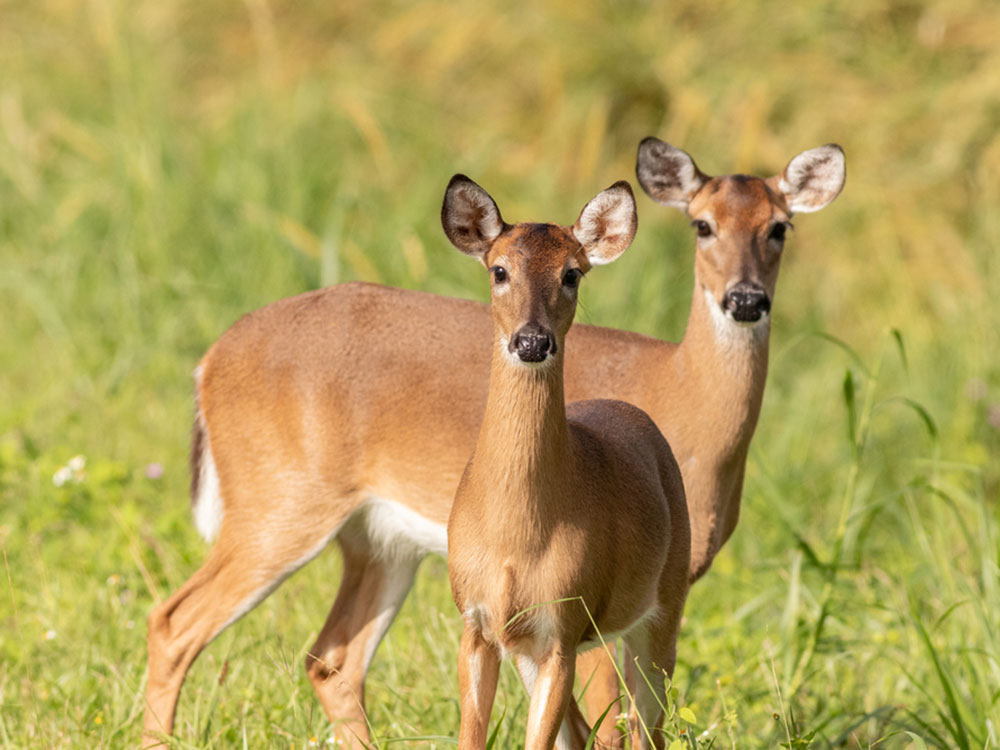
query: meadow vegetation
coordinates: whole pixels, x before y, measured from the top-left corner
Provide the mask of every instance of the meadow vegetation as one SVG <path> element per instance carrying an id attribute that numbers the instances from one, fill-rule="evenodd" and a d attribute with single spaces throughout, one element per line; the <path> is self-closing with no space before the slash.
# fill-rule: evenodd
<path id="1" fill-rule="evenodd" d="M 206 553 L 188 514 L 186 453 L 192 412 L 190 375 L 205 348 L 239 315 L 280 297 L 352 278 L 483 299 L 488 291 L 479 268 L 450 249 L 438 224 L 441 198 L 451 173 L 466 172 L 497 198 L 507 219 L 572 222 L 580 205 L 616 179 L 632 177 L 638 140 L 652 133 L 689 151 L 705 172 L 773 174 L 801 150 L 835 140 L 848 154 L 848 187 L 825 212 L 796 218 L 775 300 L 770 381 L 748 466 L 741 526 L 688 601 L 674 685 L 670 740 L 685 748 L 998 748 L 1000 736 L 1000 192 L 1000 6 L 983 0 L 836 2 L 494 0 L 469 7 L 437 0 L 354 3 L 190 0 L 0 0 L 0 538 L 5 566 L 0 604 L 0 744 L 8 748 L 136 747 L 143 708 L 146 614 L 195 570 Z M 337 589 L 338 553 L 330 549 L 209 647 L 196 664 L 182 693 L 176 747 L 309 747 L 325 744 L 330 731 L 301 665 Z M 441 558 L 425 562 L 414 592 L 376 657 L 366 695 L 379 746 L 449 747 L 458 730 L 456 651 L 460 629 Z M 640 195 L 638 238 L 624 258 L 586 281 L 578 319 L 674 339 L 682 336 L 691 293 L 693 234 L 685 217 Z M 516 747 L 522 735 L 528 697 L 506 667 L 496 703 L 498 748 Z"/>

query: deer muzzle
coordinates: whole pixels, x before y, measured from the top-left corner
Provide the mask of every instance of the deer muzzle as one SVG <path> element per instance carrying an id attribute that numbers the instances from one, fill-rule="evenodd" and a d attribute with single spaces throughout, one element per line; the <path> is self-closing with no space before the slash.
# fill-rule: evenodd
<path id="1" fill-rule="evenodd" d="M 557 348 L 555 338 L 549 330 L 536 323 L 527 323 L 510 338 L 509 348 L 511 352 L 516 354 L 521 361 L 527 363 L 541 363 L 550 355 L 555 355 Z"/>
<path id="2" fill-rule="evenodd" d="M 751 282 L 740 282 L 729 289 L 724 296 L 722 307 L 735 321 L 743 323 L 755 323 L 770 312 L 771 303 L 767 292 L 760 286 Z"/>

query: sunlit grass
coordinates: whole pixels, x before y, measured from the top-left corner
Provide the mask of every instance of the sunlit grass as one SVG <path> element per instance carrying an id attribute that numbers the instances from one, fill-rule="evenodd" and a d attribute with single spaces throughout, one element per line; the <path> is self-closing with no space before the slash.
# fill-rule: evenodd
<path id="1" fill-rule="evenodd" d="M 437 217 L 450 174 L 465 171 L 495 195 L 507 219 L 571 222 L 590 196 L 632 172 L 636 144 L 651 133 L 690 151 L 705 172 L 775 173 L 800 150 L 836 140 L 848 154 L 848 188 L 828 210 L 797 218 L 776 296 L 768 392 L 749 461 L 741 525 L 707 577 L 692 592 L 679 645 L 676 700 L 698 717 L 689 736 L 715 747 L 908 747 L 997 747 L 1000 716 L 998 493 L 1000 489 L 1000 259 L 1000 8 L 986 2 L 750 3 L 641 2 L 278 4 L 267 2 L 0 1 L 0 529 L 4 555 L 0 608 L 0 742 L 5 747 L 124 747 L 138 744 L 145 662 L 145 615 L 194 571 L 206 552 L 188 518 L 186 452 L 191 411 L 190 374 L 203 350 L 239 315 L 274 299 L 328 283 L 359 278 L 460 296 L 485 295 L 478 270 L 447 247 Z M 339 566 L 331 550 L 203 653 L 184 688 L 177 727 L 179 747 L 308 747 L 330 736 L 301 664 L 334 596 Z M 367 700 L 379 739 L 457 735 L 456 653 L 459 629 L 440 559 L 430 559 L 373 665 Z M 684 218 L 639 196 L 640 230 L 631 251 L 585 286 L 580 319 L 676 339 L 682 335 L 691 293 L 692 239 Z M 497 701 L 497 747 L 517 747 L 528 702 L 512 671 L 505 668 Z M 52 478 L 78 454 L 86 465 L 57 488 Z M 901 331 L 905 358 L 889 332 Z"/>

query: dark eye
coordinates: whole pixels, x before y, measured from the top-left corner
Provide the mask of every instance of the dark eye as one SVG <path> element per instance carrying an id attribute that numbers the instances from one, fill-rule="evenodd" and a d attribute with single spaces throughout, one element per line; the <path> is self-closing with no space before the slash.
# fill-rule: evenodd
<path id="1" fill-rule="evenodd" d="M 565 272 L 562 281 L 563 286 L 567 288 L 574 289 L 578 286 L 579 280 L 582 276 L 582 272 L 578 269 L 570 269 Z"/>
<path id="2" fill-rule="evenodd" d="M 492 272 L 495 283 L 503 283 L 507 281 L 508 275 L 506 269 L 500 266 L 494 266 L 489 270 Z"/>
<path id="3" fill-rule="evenodd" d="M 771 239 L 780 242 L 784 241 L 786 236 L 787 226 L 785 223 L 779 223 L 774 225 L 769 234 L 769 239 Z"/>
<path id="4" fill-rule="evenodd" d="M 703 220 L 696 220 L 691 223 L 696 229 L 697 235 L 702 238 L 712 236 L 712 229 L 708 222 Z"/>

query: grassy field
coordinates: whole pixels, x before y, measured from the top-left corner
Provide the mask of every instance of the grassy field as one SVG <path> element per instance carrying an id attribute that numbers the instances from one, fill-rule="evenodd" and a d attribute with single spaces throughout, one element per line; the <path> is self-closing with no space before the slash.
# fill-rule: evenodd
<path id="1" fill-rule="evenodd" d="M 688 748 L 1000 748 L 1000 355 L 1000 5 L 983 0 L 780 3 L 774 2 L 500 1 L 466 7 L 440 1 L 350 3 L 189 0 L 0 0 L 0 534 L 5 566 L 0 604 L 0 744 L 6 748 L 136 747 L 143 706 L 146 614 L 198 567 L 206 551 L 188 516 L 186 453 L 192 408 L 190 374 L 203 350 L 240 314 L 280 297 L 343 280 L 364 279 L 466 297 L 486 296 L 483 273 L 448 246 L 438 223 L 440 200 L 451 173 L 464 171 L 495 195 L 507 219 L 571 222 L 588 198 L 618 178 L 632 178 L 637 141 L 652 133 L 691 152 L 705 171 L 773 174 L 802 149 L 836 140 L 848 153 L 848 187 L 830 209 L 796 219 L 775 302 L 770 380 L 748 467 L 741 526 L 688 602 L 674 687 L 693 724 L 675 715 L 669 729 Z M 329 550 L 207 649 L 190 674 L 180 705 L 176 747 L 310 747 L 325 744 L 330 731 L 301 666 L 337 588 L 338 556 Z M 427 560 L 413 594 L 379 652 L 368 682 L 368 703 L 380 746 L 450 747 L 458 729 L 456 650 L 460 624 L 448 593 L 443 559 Z M 676 339 L 682 335 L 691 292 L 692 232 L 683 216 L 639 196 L 640 230 L 630 253 L 585 284 L 580 319 Z M 528 700 L 506 666 L 496 706 L 500 748 L 518 746 Z"/>

